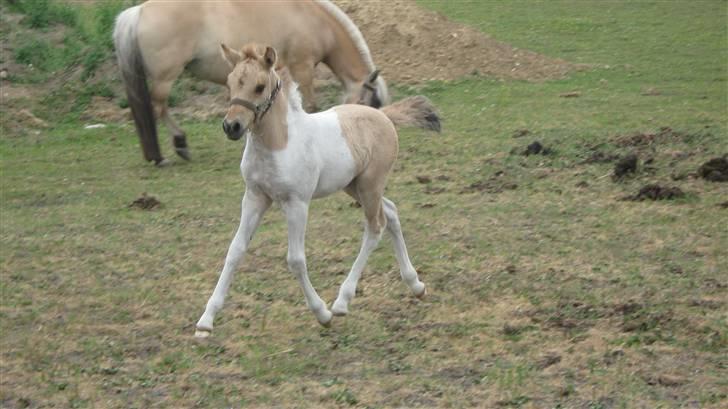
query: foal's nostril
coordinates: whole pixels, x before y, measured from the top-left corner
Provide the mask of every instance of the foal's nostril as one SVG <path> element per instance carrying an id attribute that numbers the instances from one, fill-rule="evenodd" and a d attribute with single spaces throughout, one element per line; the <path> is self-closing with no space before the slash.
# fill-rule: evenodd
<path id="1" fill-rule="evenodd" d="M 241 124 L 237 121 L 235 121 L 232 125 L 232 129 L 231 129 L 233 133 L 237 134 L 241 129 Z"/>
<path id="2" fill-rule="evenodd" d="M 227 121 L 224 120 L 222 123 L 223 131 L 227 134 L 228 134 L 230 130 Z"/>

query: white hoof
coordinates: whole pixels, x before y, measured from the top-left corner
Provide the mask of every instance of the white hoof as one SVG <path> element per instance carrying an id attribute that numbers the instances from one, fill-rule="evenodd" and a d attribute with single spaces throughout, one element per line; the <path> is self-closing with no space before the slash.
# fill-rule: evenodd
<path id="1" fill-rule="evenodd" d="M 419 284 L 422 286 L 416 286 L 419 287 L 413 290 L 415 297 L 419 298 L 420 299 L 424 298 L 427 293 L 426 287 L 424 283 L 420 282 Z"/>
<path id="2" fill-rule="evenodd" d="M 331 326 L 331 322 L 333 317 L 333 315 L 331 311 L 325 310 L 321 317 L 317 317 L 319 324 L 327 328 Z"/>
<path id="3" fill-rule="evenodd" d="M 206 338 L 210 336 L 211 335 L 211 331 L 205 330 L 199 330 L 199 329 L 195 331 L 195 337 L 198 338 Z"/>
<path id="4" fill-rule="evenodd" d="M 348 308 L 347 304 L 343 302 L 339 302 L 339 300 L 336 300 L 332 306 L 331 310 L 334 316 L 344 316 L 348 314 Z"/>

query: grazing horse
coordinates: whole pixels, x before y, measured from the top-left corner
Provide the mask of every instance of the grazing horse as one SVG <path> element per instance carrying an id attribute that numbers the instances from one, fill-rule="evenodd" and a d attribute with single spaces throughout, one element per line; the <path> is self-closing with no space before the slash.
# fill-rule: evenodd
<path id="1" fill-rule="evenodd" d="M 385 228 L 391 235 L 402 278 L 416 297 L 424 296 L 426 290 L 409 259 L 395 204 L 383 196 L 387 177 L 398 153 L 398 135 L 391 117 L 401 124 L 408 123 L 431 129 L 439 129 L 439 120 L 425 97 L 407 99 L 379 110 L 363 105 L 340 105 L 323 112 L 309 114 L 303 110 L 300 95 L 284 67 L 279 73 L 275 69 L 277 54 L 274 48 L 248 44 L 239 52 L 221 44 L 223 57 L 234 67 L 227 80 L 231 99 L 229 108 L 223 122 L 223 129 L 229 139 L 238 140 L 245 134 L 247 139 L 240 169 L 246 184 L 240 225 L 229 248 L 219 280 L 196 327 L 196 336 L 205 337 L 211 333 L 215 314 L 220 310 L 230 285 L 234 271 L 243 258 L 252 237 L 264 214 L 273 202 L 279 203 L 285 214 L 288 227 L 288 268 L 298 279 L 308 305 L 321 325 L 328 326 L 334 315 L 345 315 L 369 255 L 376 247 Z M 306 263 L 304 239 L 310 201 L 336 192 L 343 190 L 362 205 L 365 217 L 364 235 L 360 251 L 330 311 L 317 294 L 309 279 Z"/>
<path id="2" fill-rule="evenodd" d="M 157 136 L 155 114 L 164 121 L 170 131 L 176 152 L 185 159 L 189 159 L 186 135 L 170 116 L 167 101 L 175 81 L 185 68 L 198 78 L 225 85 L 230 68 L 219 55 L 219 43 L 225 43 L 237 48 L 250 41 L 272 44 L 279 52 L 280 64 L 287 66 L 295 81 L 299 83 L 308 111 L 315 110 L 313 87 L 314 69 L 319 62 L 326 64 L 341 81 L 345 89 L 345 103 L 357 103 L 377 108 L 389 102 L 387 86 L 375 67 L 365 40 L 356 26 L 340 9 L 328 0 L 307 0 L 303 1 L 242 2 L 232 1 L 150 1 L 123 11 L 117 18 L 113 36 L 119 65 L 145 159 L 159 165 L 167 163 L 161 154 Z"/>

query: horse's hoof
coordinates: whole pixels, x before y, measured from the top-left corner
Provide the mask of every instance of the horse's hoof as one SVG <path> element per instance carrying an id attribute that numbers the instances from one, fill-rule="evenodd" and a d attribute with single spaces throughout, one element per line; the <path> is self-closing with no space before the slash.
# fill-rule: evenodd
<path id="1" fill-rule="evenodd" d="M 169 166 L 173 163 L 172 162 L 166 159 L 163 159 L 158 162 L 155 163 L 155 166 L 159 168 L 161 168 Z"/>
<path id="2" fill-rule="evenodd" d="M 188 148 L 175 148 L 175 152 L 178 153 L 176 154 L 185 160 L 189 161 L 190 160 L 190 156 Z"/>
<path id="3" fill-rule="evenodd" d="M 415 297 L 419 299 L 423 299 L 426 296 L 427 292 L 426 286 L 425 286 L 423 282 L 423 287 L 421 291 L 420 292 L 415 294 Z"/>
<path id="4" fill-rule="evenodd" d="M 195 337 L 198 338 L 206 338 L 210 336 L 211 335 L 211 331 L 207 330 L 201 330 L 199 329 L 195 331 Z"/>

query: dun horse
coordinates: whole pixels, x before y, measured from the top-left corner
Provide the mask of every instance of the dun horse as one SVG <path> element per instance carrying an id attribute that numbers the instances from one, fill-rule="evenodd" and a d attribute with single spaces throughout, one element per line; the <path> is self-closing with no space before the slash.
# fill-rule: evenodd
<path id="1" fill-rule="evenodd" d="M 174 148 L 181 157 L 189 160 L 189 152 L 185 133 L 170 116 L 167 101 L 174 82 L 185 68 L 198 78 L 224 85 L 230 71 L 229 67 L 219 55 L 219 43 L 225 43 L 237 48 L 250 41 L 272 44 L 280 53 L 280 63 L 288 67 L 295 81 L 299 83 L 308 111 L 315 110 L 313 87 L 314 67 L 320 62 L 327 64 L 345 87 L 345 102 L 379 107 L 389 102 L 387 87 L 374 65 L 367 44 L 357 27 L 339 8 L 327 0 L 307 0 L 303 1 L 249 2 L 194 1 L 176 2 L 152 1 L 127 9 L 118 16 L 114 32 L 114 40 L 119 64 L 145 159 L 158 165 L 166 163 L 160 151 L 157 135 L 155 114 L 165 122 L 171 134 Z"/>
<path id="2" fill-rule="evenodd" d="M 391 235 L 402 278 L 416 297 L 424 296 L 425 288 L 409 259 L 395 204 L 383 196 L 387 177 L 398 153 L 398 136 L 393 122 L 414 124 L 428 129 L 439 129 L 439 120 L 425 97 L 409 98 L 379 110 L 363 105 L 340 105 L 324 112 L 309 114 L 303 110 L 300 95 L 285 68 L 278 73 L 275 69 L 277 54 L 273 47 L 261 48 L 249 43 L 239 52 L 222 45 L 222 54 L 233 69 L 227 80 L 231 101 L 222 125 L 229 139 L 238 140 L 245 134 L 247 139 L 241 165 L 246 188 L 242 201 L 242 213 L 239 227 L 230 246 L 217 284 L 196 327 L 196 336 L 205 337 L 211 333 L 215 314 L 220 310 L 231 283 L 234 271 L 243 258 L 254 233 L 264 214 L 273 202 L 279 203 L 285 214 L 288 227 L 288 268 L 298 279 L 308 305 L 320 324 L 328 326 L 334 315 L 345 315 L 355 294 L 356 287 L 369 256 L 377 245 L 385 228 Z M 330 310 L 318 295 L 309 279 L 306 263 L 304 239 L 310 201 L 340 191 L 344 191 L 361 204 L 366 219 L 361 249 Z"/>

